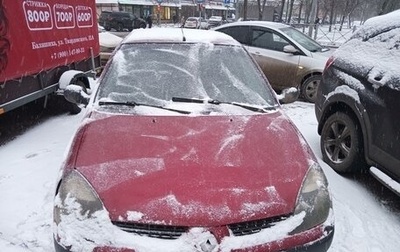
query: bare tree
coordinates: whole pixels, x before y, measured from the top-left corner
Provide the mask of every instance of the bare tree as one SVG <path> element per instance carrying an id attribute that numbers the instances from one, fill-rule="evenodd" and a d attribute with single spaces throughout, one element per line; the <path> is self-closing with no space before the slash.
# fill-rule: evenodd
<path id="1" fill-rule="evenodd" d="M 350 19 L 351 14 L 360 3 L 360 1 L 358 0 L 346 0 L 344 4 L 344 9 L 342 9 L 341 13 L 341 17 L 339 31 L 341 31 L 342 30 L 345 19 L 347 17 Z"/>
<path id="2" fill-rule="evenodd" d="M 258 20 L 262 20 L 265 6 L 266 2 L 266 0 L 263 0 L 262 5 L 261 4 L 261 0 L 257 0 L 258 8 Z"/>
<path id="3" fill-rule="evenodd" d="M 304 1 L 302 0 L 300 0 L 299 6 L 298 19 L 298 23 L 302 22 L 301 21 L 301 17 L 303 8 Z"/>
<path id="4" fill-rule="evenodd" d="M 296 0 L 290 0 L 289 9 L 289 14 L 288 18 L 286 22 L 289 23 L 291 22 L 291 20 L 293 9 L 294 1 Z"/>
<path id="5" fill-rule="evenodd" d="M 285 0 L 281 0 L 281 4 L 280 17 L 280 22 L 284 21 L 283 20 L 283 13 L 285 4 Z"/>
<path id="6" fill-rule="evenodd" d="M 247 20 L 247 14 L 248 0 L 244 0 L 243 5 L 243 20 Z"/>
<path id="7" fill-rule="evenodd" d="M 399 0 L 382 0 L 380 5 L 380 9 L 378 10 L 378 14 L 380 15 L 385 14 L 397 9 L 398 8 L 400 8 L 400 4 Z"/>

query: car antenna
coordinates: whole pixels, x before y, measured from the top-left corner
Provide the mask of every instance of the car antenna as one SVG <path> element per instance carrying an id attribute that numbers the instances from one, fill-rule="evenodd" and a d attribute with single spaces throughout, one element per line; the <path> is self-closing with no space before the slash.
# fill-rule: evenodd
<path id="1" fill-rule="evenodd" d="M 183 27 L 181 27 L 182 36 L 184 43 L 186 40 L 183 30 Z"/>

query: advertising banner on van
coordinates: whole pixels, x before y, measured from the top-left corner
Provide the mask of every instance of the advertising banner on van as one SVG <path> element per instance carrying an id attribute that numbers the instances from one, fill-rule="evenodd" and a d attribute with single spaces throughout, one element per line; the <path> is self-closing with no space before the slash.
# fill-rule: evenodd
<path id="1" fill-rule="evenodd" d="M 91 58 L 91 50 L 96 57 L 99 53 L 98 28 L 96 14 L 95 0 L 0 0 L 0 84 L 5 81 L 20 78 L 24 76 L 35 74 L 61 66 Z"/>

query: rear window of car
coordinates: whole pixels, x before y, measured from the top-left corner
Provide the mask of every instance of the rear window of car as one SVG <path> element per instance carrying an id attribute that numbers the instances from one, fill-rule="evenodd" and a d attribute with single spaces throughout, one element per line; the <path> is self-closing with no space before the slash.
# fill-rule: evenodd
<path id="1" fill-rule="evenodd" d="M 371 36 L 366 38 L 361 36 L 355 36 L 353 37 L 335 51 L 334 55 L 335 59 L 335 64 L 341 68 L 347 70 L 357 73 L 361 76 L 368 78 L 381 80 L 381 83 L 393 89 L 400 91 L 400 72 L 399 68 L 400 50 L 400 27 L 398 28 L 383 30 L 376 32 Z"/>
<path id="2" fill-rule="evenodd" d="M 209 98 L 221 101 L 237 102 L 268 107 L 277 105 L 275 99 L 262 73 L 244 49 L 238 46 L 227 46 L 208 44 L 125 44 L 116 53 L 109 68 L 100 85 L 98 99 L 105 98 L 117 101 L 132 101 L 158 105 L 164 105 L 174 97 L 184 97 L 205 99 Z"/>

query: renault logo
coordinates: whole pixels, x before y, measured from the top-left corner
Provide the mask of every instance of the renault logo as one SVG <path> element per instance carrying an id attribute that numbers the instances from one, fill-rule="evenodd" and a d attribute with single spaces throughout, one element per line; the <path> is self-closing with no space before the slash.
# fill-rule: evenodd
<path id="1" fill-rule="evenodd" d="M 211 252 L 216 248 L 218 244 L 216 238 L 212 235 L 210 233 L 210 235 L 206 240 L 201 243 L 200 242 L 200 246 L 201 252 Z"/>

